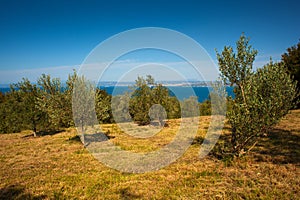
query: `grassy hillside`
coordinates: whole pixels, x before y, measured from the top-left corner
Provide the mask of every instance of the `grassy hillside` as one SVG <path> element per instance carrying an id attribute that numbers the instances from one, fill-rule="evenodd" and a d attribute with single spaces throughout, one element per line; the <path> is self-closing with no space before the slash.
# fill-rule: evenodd
<path id="1" fill-rule="evenodd" d="M 134 174 L 122 173 L 104 166 L 85 149 L 79 140 L 74 129 L 68 129 L 62 132 L 42 135 L 36 138 L 32 137 L 29 131 L 16 134 L 0 134 L 0 199 L 204 199 L 300 199 L 300 110 L 295 110 L 285 117 L 275 129 L 256 146 L 251 154 L 230 164 L 212 157 L 207 157 L 203 160 L 199 160 L 198 155 L 200 143 L 196 140 L 184 155 L 174 163 L 158 171 L 141 174 Z M 142 151 L 152 151 L 168 143 L 172 138 L 178 127 L 178 121 L 172 120 L 164 130 L 150 139 L 137 139 L 128 136 L 121 132 L 113 125 L 104 125 L 103 129 L 108 132 L 112 141 L 125 149 L 137 152 Z M 203 137 L 209 124 L 210 117 L 202 117 L 197 138 Z"/>

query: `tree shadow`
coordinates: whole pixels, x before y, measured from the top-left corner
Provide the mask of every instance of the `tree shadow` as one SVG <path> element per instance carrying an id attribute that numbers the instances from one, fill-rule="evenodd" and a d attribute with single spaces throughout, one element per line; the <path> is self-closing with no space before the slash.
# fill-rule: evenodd
<path id="1" fill-rule="evenodd" d="M 285 164 L 289 163 L 294 164 L 300 164 L 300 135 L 293 134 L 291 131 L 276 128 L 272 130 L 266 137 L 262 138 L 254 149 L 253 148 L 254 158 L 258 161 L 271 162 L 275 164 Z M 296 132 L 300 132 L 300 130 L 296 130 Z"/>
<path id="2" fill-rule="evenodd" d="M 128 188 L 123 188 L 119 190 L 119 192 L 121 196 L 120 200 L 121 199 L 125 199 L 125 200 L 129 199 L 127 200 L 136 199 L 141 199 L 142 197 L 142 196 L 134 194 L 131 192 L 130 192 Z"/>
<path id="3" fill-rule="evenodd" d="M 37 136 L 44 136 L 49 135 L 53 135 L 66 131 L 64 130 L 50 130 L 48 131 L 41 131 L 37 132 Z"/>
<path id="4" fill-rule="evenodd" d="M 256 145 L 250 152 L 248 155 L 253 157 L 257 162 L 271 162 L 275 164 L 300 164 L 300 135 L 283 129 L 275 128 L 268 133 L 267 136 L 261 137 Z M 217 143 L 213 149 L 210 153 L 210 155 L 216 158 L 221 160 L 225 160 L 231 156 L 230 152 L 232 148 L 230 140 L 232 136 L 229 134 L 221 135 Z M 295 130 L 296 133 L 300 132 L 300 130 Z M 202 141 L 198 139 L 200 143 Z"/>
<path id="5" fill-rule="evenodd" d="M 64 130 L 49 130 L 47 131 L 38 131 L 36 134 L 37 137 L 40 137 L 50 135 L 50 136 L 53 135 L 66 131 Z M 23 138 L 27 138 L 34 137 L 34 133 L 29 134 L 21 137 Z"/>
<path id="6" fill-rule="evenodd" d="M 25 192 L 25 188 L 23 186 L 17 185 L 11 185 L 0 189 L 0 199 L 7 199 L 7 200 L 12 199 L 21 200 L 26 199 L 30 199 L 37 200 L 44 199 L 47 197 L 44 195 L 35 196 L 33 195 Z"/>
<path id="7" fill-rule="evenodd" d="M 81 142 L 80 137 L 77 135 L 73 136 L 68 139 L 68 141 L 77 143 L 78 142 L 82 143 Z"/>
<path id="8" fill-rule="evenodd" d="M 217 142 L 210 153 L 209 154 L 209 155 L 214 157 L 220 160 L 222 160 L 226 161 L 229 159 L 233 158 L 233 154 L 231 152 L 232 148 L 231 141 L 231 134 L 221 134 Z"/>
<path id="9" fill-rule="evenodd" d="M 205 138 L 201 136 L 197 136 L 193 139 L 192 144 L 193 145 L 201 145 L 203 143 L 204 139 Z"/>
<path id="10" fill-rule="evenodd" d="M 92 143 L 96 143 L 106 141 L 110 139 L 116 138 L 114 137 L 116 136 L 112 136 L 108 134 L 100 133 L 96 133 L 92 134 L 85 134 L 84 137 L 85 146 L 87 146 L 91 144 Z M 81 138 L 81 136 L 80 135 L 76 135 L 74 136 L 73 136 L 69 138 L 68 139 L 69 142 L 82 143 Z"/>
<path id="11" fill-rule="evenodd" d="M 84 135 L 84 139 L 85 143 L 101 142 L 106 141 L 110 138 L 105 134 L 103 133 L 95 133 L 93 134 L 86 134 Z"/>

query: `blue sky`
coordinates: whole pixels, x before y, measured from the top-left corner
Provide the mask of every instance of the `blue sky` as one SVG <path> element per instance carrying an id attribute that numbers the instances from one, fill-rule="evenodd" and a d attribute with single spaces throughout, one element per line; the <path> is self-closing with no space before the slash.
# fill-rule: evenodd
<path id="1" fill-rule="evenodd" d="M 41 73 L 49 73 L 54 77 L 59 77 L 64 80 L 73 68 L 77 69 L 87 56 L 99 43 L 116 34 L 129 29 L 144 27 L 160 27 L 172 29 L 183 33 L 192 38 L 202 45 L 215 62 L 216 61 L 215 48 L 221 51 L 225 45 L 235 45 L 235 42 L 243 32 L 251 38 L 252 45 L 259 51 L 255 66 L 260 66 L 268 61 L 271 56 L 278 61 L 288 47 L 297 44 L 300 38 L 300 32 L 299 1 L 281 0 L 283 1 L 229 1 L 191 1 L 187 0 L 183 1 L 152 0 L 148 1 L 93 1 L 89 0 L 83 1 L 46 0 L 44 1 L 0 0 L 0 83 L 10 83 L 18 81 L 23 77 L 27 77 L 34 82 Z M 148 61 L 150 56 L 152 60 L 159 62 L 172 62 L 173 57 L 158 56 L 137 54 L 133 58 L 139 62 Z"/>

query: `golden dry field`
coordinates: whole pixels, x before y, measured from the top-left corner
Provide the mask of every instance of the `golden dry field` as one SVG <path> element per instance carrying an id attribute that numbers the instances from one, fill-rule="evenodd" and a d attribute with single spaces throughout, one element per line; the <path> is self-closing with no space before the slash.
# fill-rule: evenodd
<path id="1" fill-rule="evenodd" d="M 0 199 L 300 199 L 300 110 L 294 110 L 283 119 L 267 136 L 262 139 L 249 155 L 229 163 L 211 156 L 201 160 L 198 156 L 201 143 L 209 125 L 210 117 L 202 117 L 195 141 L 180 159 L 168 166 L 157 171 L 138 174 L 123 173 L 107 167 L 94 158 L 84 147 L 77 136 L 75 129 L 70 128 L 60 132 L 33 137 L 29 131 L 18 133 L 0 135 Z M 179 120 L 171 120 L 163 130 L 154 136 L 146 139 L 138 139 L 125 134 L 112 124 L 102 126 L 103 130 L 110 136 L 110 140 L 124 149 L 136 152 L 147 152 L 160 148 L 171 141 L 179 125 Z M 229 130 L 227 125 L 224 130 L 224 134 L 228 134 Z"/>

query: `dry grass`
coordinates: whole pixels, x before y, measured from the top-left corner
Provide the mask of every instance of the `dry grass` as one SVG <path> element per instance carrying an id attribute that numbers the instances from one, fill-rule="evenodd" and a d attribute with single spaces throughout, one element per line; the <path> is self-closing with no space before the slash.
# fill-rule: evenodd
<path id="1" fill-rule="evenodd" d="M 74 129 L 69 129 L 63 132 L 50 135 L 46 135 L 35 138 L 30 136 L 29 131 L 16 134 L 4 134 L 0 135 L 1 142 L 0 147 L 0 199 L 300 199 L 300 180 L 299 176 L 300 152 L 300 109 L 291 113 L 276 126 L 271 134 L 263 139 L 250 155 L 235 161 L 229 166 L 225 163 L 212 157 L 206 157 L 203 161 L 198 158 L 200 144 L 196 141 L 182 157 L 170 165 L 158 171 L 139 174 L 122 173 L 104 166 L 90 154 L 79 141 Z M 104 131 L 109 132 L 112 141 L 125 149 L 137 152 L 141 151 L 146 152 L 160 148 L 172 140 L 178 127 L 178 120 L 169 121 L 169 126 L 165 128 L 154 136 L 146 139 L 132 137 L 123 133 L 114 125 L 103 125 Z M 205 134 L 209 123 L 210 117 L 202 117 L 197 138 L 202 138 Z"/>

